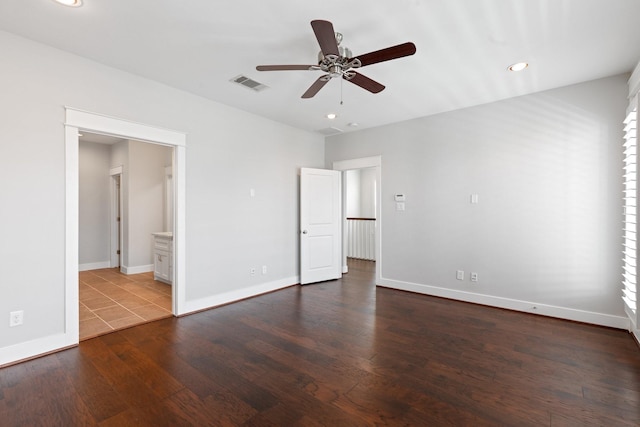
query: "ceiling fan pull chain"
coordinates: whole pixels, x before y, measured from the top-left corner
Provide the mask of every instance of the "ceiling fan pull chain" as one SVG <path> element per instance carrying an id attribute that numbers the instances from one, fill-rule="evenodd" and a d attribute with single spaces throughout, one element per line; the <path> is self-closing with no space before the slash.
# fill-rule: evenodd
<path id="1" fill-rule="evenodd" d="M 343 78 L 340 78 L 340 105 L 343 105 Z"/>

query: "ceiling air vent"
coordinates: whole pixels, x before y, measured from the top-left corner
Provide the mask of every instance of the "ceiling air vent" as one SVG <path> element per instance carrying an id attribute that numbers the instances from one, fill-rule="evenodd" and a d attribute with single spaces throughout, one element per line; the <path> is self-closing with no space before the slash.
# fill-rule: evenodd
<path id="1" fill-rule="evenodd" d="M 332 127 L 327 127 L 329 128 L 324 128 L 316 131 L 326 136 L 328 136 L 335 135 L 344 132 L 340 129 Z"/>
<path id="2" fill-rule="evenodd" d="M 257 92 L 261 91 L 269 87 L 265 85 L 242 75 L 239 75 L 230 80 L 230 81 L 238 84 L 245 87 Z"/>

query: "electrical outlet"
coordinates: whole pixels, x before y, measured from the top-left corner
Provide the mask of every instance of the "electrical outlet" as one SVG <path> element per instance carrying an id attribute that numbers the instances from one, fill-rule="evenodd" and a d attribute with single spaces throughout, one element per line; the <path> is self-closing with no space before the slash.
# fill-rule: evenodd
<path id="1" fill-rule="evenodd" d="M 262 267 L 262 274 L 265 275 L 267 274 L 267 267 L 268 266 L 264 265 Z"/>
<path id="2" fill-rule="evenodd" d="M 253 267 L 251 267 L 250 270 L 250 274 L 251 276 L 255 276 L 256 274 L 256 269 Z"/>
<path id="3" fill-rule="evenodd" d="M 472 282 L 478 282 L 478 273 L 474 272 L 473 272 L 471 273 L 470 274 L 470 278 Z"/>
<path id="4" fill-rule="evenodd" d="M 459 269 L 456 273 L 456 276 L 457 280 L 464 280 L 464 271 L 460 270 Z"/>
<path id="5" fill-rule="evenodd" d="M 18 311 L 10 312 L 10 327 L 13 327 L 18 326 L 23 324 L 23 318 L 24 312 L 22 310 Z"/>

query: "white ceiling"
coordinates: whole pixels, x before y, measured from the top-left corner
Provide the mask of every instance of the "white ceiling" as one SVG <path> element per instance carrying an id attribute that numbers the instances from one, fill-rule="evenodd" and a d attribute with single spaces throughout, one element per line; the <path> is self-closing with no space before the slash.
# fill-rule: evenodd
<path id="1" fill-rule="evenodd" d="M 327 0 L 307 2 L 296 0 L 243 1 L 231 0 L 85 0 L 81 8 L 62 7 L 51 0 L 1 0 L 0 5 L 0 29 L 244 110 L 302 129 L 314 131 L 331 126 L 350 131 L 443 112 L 631 71 L 640 58 L 640 0 Z M 254 66 L 265 64 L 314 64 L 319 48 L 310 25 L 312 19 L 329 20 L 344 37 L 343 43 L 357 55 L 412 40 L 417 47 L 416 55 L 362 68 L 359 72 L 387 86 L 383 92 L 374 95 L 346 81 L 342 86 L 344 105 L 340 105 L 341 80 L 333 79 L 312 99 L 299 98 L 322 72 L 318 71 L 257 72 Z M 228 81 L 241 73 L 270 87 L 257 93 Z M 506 72 L 506 66 L 519 61 L 529 61 L 531 67 L 520 73 Z M 331 122 L 323 116 L 332 111 L 339 117 Z M 359 128 L 347 127 L 348 122 L 358 122 Z"/>

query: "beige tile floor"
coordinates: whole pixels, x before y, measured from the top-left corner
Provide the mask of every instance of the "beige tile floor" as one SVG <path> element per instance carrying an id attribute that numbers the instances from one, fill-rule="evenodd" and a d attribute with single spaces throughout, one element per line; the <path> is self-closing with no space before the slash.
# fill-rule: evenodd
<path id="1" fill-rule="evenodd" d="M 79 273 L 79 285 L 80 301 L 79 305 L 80 325 L 80 340 L 84 340 L 117 330 L 159 319 L 172 316 L 172 291 L 171 286 L 153 279 L 153 273 L 144 273 L 132 275 L 121 274 L 117 268 L 85 271 Z"/>

